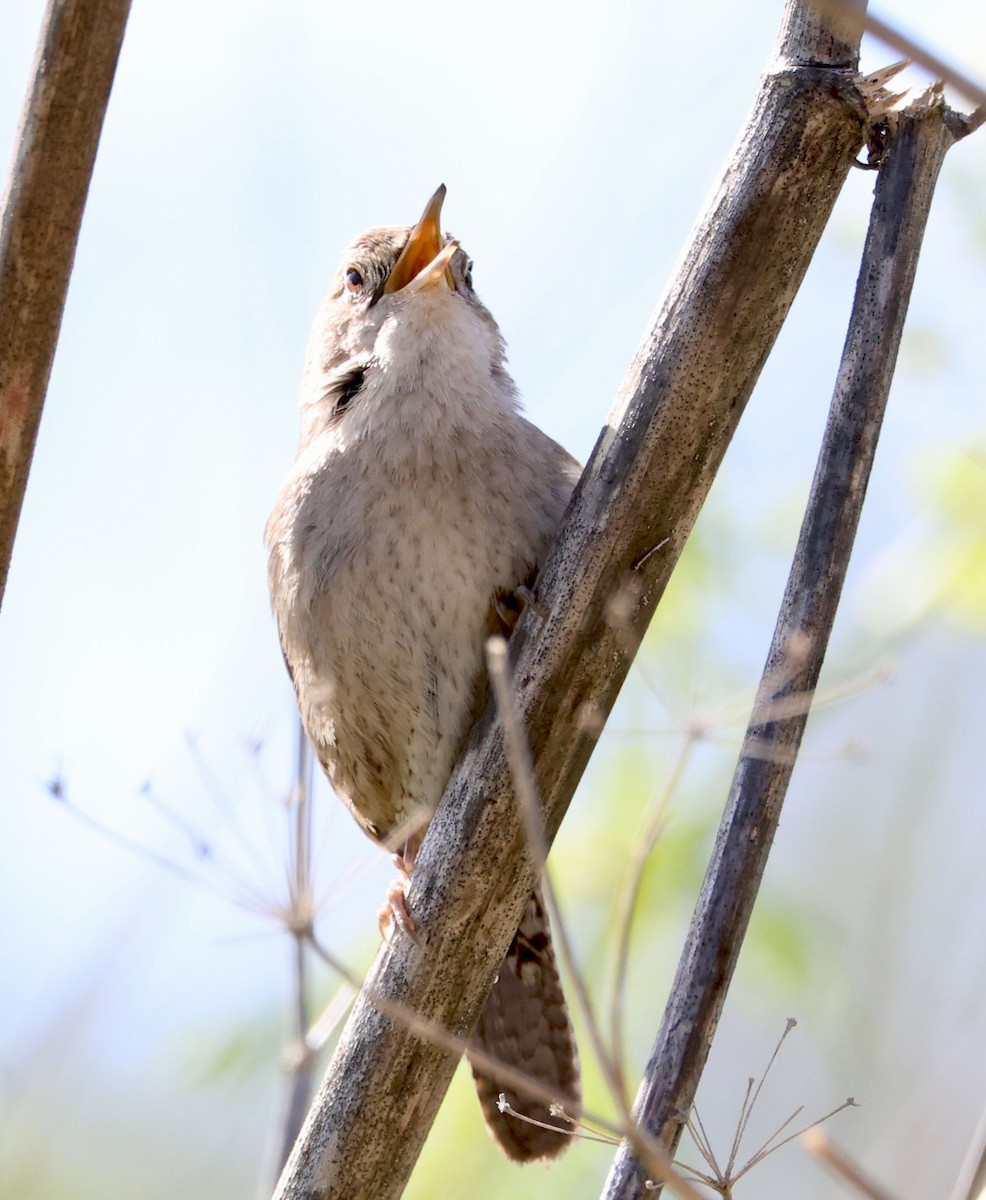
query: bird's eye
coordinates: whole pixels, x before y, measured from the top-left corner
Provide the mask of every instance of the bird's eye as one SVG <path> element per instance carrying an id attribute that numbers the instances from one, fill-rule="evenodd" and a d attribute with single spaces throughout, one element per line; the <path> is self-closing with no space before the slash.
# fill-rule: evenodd
<path id="1" fill-rule="evenodd" d="M 471 289 L 473 285 L 473 278 L 472 274 L 473 270 L 473 262 L 470 258 L 466 263 L 463 274 L 463 278 L 466 285 Z"/>
<path id="2" fill-rule="evenodd" d="M 357 293 L 364 287 L 364 278 L 360 271 L 354 267 L 349 267 L 346 272 L 346 286 L 348 291 L 352 293 Z"/>

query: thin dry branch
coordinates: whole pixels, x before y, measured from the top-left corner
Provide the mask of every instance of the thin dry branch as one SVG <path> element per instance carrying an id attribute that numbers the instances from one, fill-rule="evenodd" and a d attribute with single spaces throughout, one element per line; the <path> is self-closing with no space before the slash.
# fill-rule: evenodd
<path id="1" fill-rule="evenodd" d="M 986 1191 L 986 1111 L 983 1111 L 979 1120 L 951 1194 L 951 1200 L 979 1200 Z"/>
<path id="2" fill-rule="evenodd" d="M 652 796 L 647 808 L 642 828 L 629 847 L 627 863 L 617 896 L 614 920 L 614 934 L 608 972 L 611 1052 L 613 1067 L 619 1079 L 621 1096 L 626 1093 L 624 1019 L 626 1004 L 626 986 L 630 957 L 630 943 L 647 864 L 666 825 L 669 801 L 680 783 L 695 746 L 704 735 L 704 730 L 696 723 L 689 728 L 679 752 L 666 778 Z"/>
<path id="3" fill-rule="evenodd" d="M 890 143 L 878 180 L 850 325 L 812 489 L 760 689 L 715 846 L 661 1026 L 634 1109 L 636 1119 L 673 1152 L 692 1104 L 757 894 L 808 714 L 807 704 L 795 704 L 787 711 L 777 702 L 811 696 L 817 684 L 853 544 L 895 364 L 931 198 L 944 155 L 955 139 L 942 98 L 938 94 L 891 119 Z M 644 1195 L 646 1171 L 626 1145 L 617 1156 L 604 1193 L 606 1200 L 629 1200 Z M 792 661 L 798 665 L 779 689 L 775 683 L 779 670 Z"/>
<path id="4" fill-rule="evenodd" d="M 802 1136 L 802 1142 L 807 1151 L 826 1165 L 830 1171 L 843 1181 L 854 1194 L 867 1200 L 897 1200 L 894 1196 L 885 1191 L 865 1174 L 859 1166 L 834 1144 L 824 1131 L 815 1128 L 805 1132 Z"/>
<path id="5" fill-rule="evenodd" d="M 578 966 L 565 921 L 562 916 L 546 861 L 547 852 L 540 824 L 541 803 L 538 795 L 529 746 L 516 709 L 506 641 L 501 637 L 493 637 L 486 644 L 486 655 L 495 703 L 504 738 L 505 749 L 524 827 L 525 838 L 532 855 L 562 963 L 566 968 L 597 1064 L 606 1082 L 612 1100 L 624 1125 L 629 1124 L 629 1101 L 622 1076 L 604 1040 L 585 980 Z"/>
<path id="6" fill-rule="evenodd" d="M 766 74 L 740 141 L 633 364 L 575 495 L 562 533 L 538 583 L 538 604 L 527 608 L 511 640 L 518 710 L 526 726 L 550 844 L 794 296 L 863 137 L 866 115 L 855 82 L 855 50 L 815 21 L 816 34 Z M 469 1036 L 533 888 L 536 868 L 523 834 L 496 716 L 489 707 L 468 744 L 417 858 L 407 900 L 423 932 L 418 944 L 402 937 L 380 950 L 276 1193 L 279 1200 L 400 1196 L 458 1061 L 382 1011 L 371 996 L 401 1003 L 458 1038 Z"/>
<path id="7" fill-rule="evenodd" d="M 468 1051 L 473 1063 L 486 1073 L 499 1078 L 504 1087 L 518 1090 L 541 1102 L 563 1108 L 567 1098 L 563 1092 L 553 1090 L 528 1074 L 495 1059 L 464 1039 L 456 1037 L 438 1024 L 426 1020 L 413 1010 L 376 993 L 368 992 L 364 984 L 361 994 L 383 1013 L 404 1025 L 425 1041 L 458 1057 Z M 704 1200 L 688 1180 L 677 1170 L 669 1155 L 656 1141 L 629 1121 L 615 1123 L 598 1114 L 583 1112 L 580 1125 L 597 1130 L 609 1136 L 589 1139 L 604 1141 L 615 1146 L 621 1137 L 630 1138 L 652 1178 L 662 1180 L 682 1200 Z M 314 934 L 310 934 L 312 946 L 327 964 L 355 987 L 359 986 L 359 978 L 317 940 Z"/>
<path id="8" fill-rule="evenodd" d="M 57 340 L 83 212 L 104 117 L 129 10 L 131 0 L 50 0 L 36 55 L 32 87 L 26 100 L 4 198 L 0 246 L 0 604 L 3 598 L 9 565 Z"/>
<path id="9" fill-rule="evenodd" d="M 289 884 L 290 900 L 289 932 L 293 943 L 292 1014 L 294 1045 L 287 1066 L 288 1085 L 286 1102 L 278 1135 L 274 1181 L 281 1172 L 304 1121 L 313 1089 L 315 1061 L 309 1037 L 310 1024 L 308 966 L 309 936 L 314 908 L 311 886 L 311 841 L 313 752 L 300 720 L 296 724 L 295 777 L 291 803 L 291 855 Z"/>

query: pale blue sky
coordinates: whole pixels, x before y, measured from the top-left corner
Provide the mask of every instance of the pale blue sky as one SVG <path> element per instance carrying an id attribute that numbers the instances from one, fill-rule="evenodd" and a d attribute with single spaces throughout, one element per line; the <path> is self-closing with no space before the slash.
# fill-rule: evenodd
<path id="1" fill-rule="evenodd" d="M 0 626 L 0 787 L 8 831 L 0 848 L 0 972 L 18 983 L 0 1007 L 0 1043 L 22 1042 L 116 938 L 155 943 L 155 970 L 195 986 L 164 989 L 154 969 L 133 971 L 122 984 L 126 1014 L 105 1037 L 106 1056 L 149 1056 L 190 1011 L 222 1013 L 282 987 L 275 940 L 239 942 L 256 924 L 166 878 L 76 824 L 46 798 L 42 782 L 61 771 L 77 803 L 152 846 L 173 847 L 173 838 L 136 794 L 143 781 L 208 828 L 221 829 L 183 739 L 190 730 L 237 802 L 253 784 L 244 740 L 262 735 L 274 791 L 289 779 L 292 703 L 268 609 L 261 530 L 296 441 L 296 391 L 309 323 L 343 246 L 369 224 L 412 222 L 439 181 L 449 185 L 444 218 L 475 259 L 477 288 L 504 328 L 512 367 L 532 418 L 583 459 L 588 455 L 650 312 L 742 122 L 775 34 L 782 4 L 709 0 L 705 5 L 502 3 L 495 6 L 230 2 L 135 2 L 92 187 Z M 905 353 L 861 538 L 861 571 L 912 519 L 909 467 L 918 448 L 982 430 L 984 258 L 969 251 L 976 212 L 982 230 L 986 140 L 982 134 L 949 155 L 913 300 L 913 329 L 937 329 L 945 363 L 931 378 Z M 779 509 L 795 531 L 838 359 L 873 176 L 854 171 L 796 309 L 731 451 L 716 501 L 755 543 Z M 986 76 L 986 17 L 973 0 L 900 1 L 893 15 L 973 73 Z M 0 12 L 0 144 L 11 146 L 44 6 L 39 0 L 14 0 Z M 335 942 L 371 935 L 377 895 L 391 871 L 340 811 L 332 813 L 327 856 L 337 866 L 356 856 L 370 874 Z M 772 596 L 784 569 L 781 558 L 765 575 L 763 613 L 734 613 L 756 672 L 773 622 Z M 263 841 L 263 805 L 255 798 L 242 815 L 253 841 Z M 897 56 L 870 45 L 863 64 L 871 69 Z M 280 880 L 276 849 L 265 869 L 270 894 Z"/>

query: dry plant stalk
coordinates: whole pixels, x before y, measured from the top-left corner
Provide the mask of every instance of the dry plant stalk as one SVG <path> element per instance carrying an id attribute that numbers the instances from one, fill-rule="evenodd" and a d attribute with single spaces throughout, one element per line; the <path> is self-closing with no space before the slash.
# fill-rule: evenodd
<path id="1" fill-rule="evenodd" d="M 979 1200 L 986 1190 L 986 1110 L 980 1117 L 951 1194 L 950 1200 Z"/>
<path id="2" fill-rule="evenodd" d="M 60 325 L 93 165 L 131 0 L 50 0 L 36 55 L 32 87 L 23 110 L 4 199 L 0 247 L 0 604 L 2 599 Z"/>
<path id="3" fill-rule="evenodd" d="M 629 1110 L 621 1075 L 604 1041 L 585 981 L 576 961 L 567 925 L 562 916 L 546 861 L 547 851 L 541 827 L 541 809 L 529 746 L 517 711 L 508 658 L 508 644 L 502 637 L 493 637 L 486 644 L 486 656 L 497 713 L 503 732 L 504 743 L 527 845 L 532 855 L 560 955 L 572 982 L 577 1004 L 585 1023 L 595 1056 L 621 1118 L 629 1119 Z"/>
<path id="4" fill-rule="evenodd" d="M 885 1191 L 872 1181 L 850 1157 L 835 1145 L 824 1131 L 816 1128 L 802 1134 L 802 1143 L 807 1151 L 824 1164 L 851 1189 L 854 1194 L 866 1200 L 896 1200 L 893 1196 Z"/>
<path id="5" fill-rule="evenodd" d="M 274 1182 L 282 1169 L 301 1128 L 310 1103 L 313 1088 L 314 1054 L 310 1040 L 309 984 L 308 957 L 314 908 L 311 878 L 312 750 L 299 719 L 296 726 L 295 775 L 289 816 L 293 817 L 290 841 L 291 862 L 289 868 L 289 933 L 292 939 L 293 961 L 292 1002 L 293 1050 L 287 1067 L 288 1087 L 286 1101 L 279 1131 L 275 1162 Z"/>
<path id="6" fill-rule="evenodd" d="M 538 583 L 538 605 L 528 607 L 512 638 L 517 707 L 531 746 L 536 784 L 544 805 L 545 844 L 550 844 L 813 253 L 842 183 L 864 140 L 866 113 L 854 76 L 855 48 L 834 36 L 824 21 L 792 1 L 782 30 L 779 59 L 765 78 L 734 156 L 645 338 L 575 495 L 564 528 Z M 404 938 L 380 950 L 275 1195 L 280 1200 L 400 1196 L 456 1066 L 457 1055 L 443 1051 L 382 1011 L 379 1002 L 398 1003 L 462 1040 L 470 1033 L 535 882 L 536 864 L 524 837 L 500 730 L 490 707 L 475 730 L 419 853 L 407 900 L 425 936 L 418 945 Z"/>
<path id="7" fill-rule="evenodd" d="M 891 114 L 888 147 L 878 180 L 848 334 L 811 493 L 761 686 L 714 849 L 660 1029 L 634 1109 L 634 1117 L 673 1154 L 703 1070 L 760 883 L 803 732 L 830 635 L 869 478 L 914 279 L 919 251 L 939 169 L 949 147 L 969 130 L 966 121 L 946 108 L 939 91 L 933 88 L 900 113 Z M 627 1145 L 619 1151 L 603 1195 L 609 1200 L 642 1196 L 647 1185 L 646 1170 Z M 780 688 L 775 684 L 779 671 L 788 677 Z"/>
<path id="8" fill-rule="evenodd" d="M 554 1091 L 535 1078 L 488 1055 L 466 1040 L 453 1035 L 436 1023 L 428 1021 L 413 1010 L 376 993 L 369 993 L 367 998 L 383 1013 L 402 1024 L 420 1038 L 458 1058 L 468 1051 L 470 1057 L 485 1073 L 499 1078 L 503 1085 L 523 1092 L 537 1101 L 563 1109 L 566 1096 Z M 617 1124 L 598 1114 L 584 1111 L 579 1127 L 572 1135 L 616 1146 L 622 1137 L 629 1137 L 654 1178 L 663 1180 L 683 1200 L 704 1200 L 690 1181 L 678 1172 L 664 1149 L 652 1138 L 629 1122 Z M 360 978 L 322 945 L 313 933 L 311 939 L 313 947 L 325 963 L 355 988 L 360 988 Z M 522 1120 L 530 1120 L 507 1105 L 506 1109 Z M 584 1130 L 594 1130 L 605 1136 L 594 1136 Z M 363 994 L 367 996 L 364 983 Z"/>

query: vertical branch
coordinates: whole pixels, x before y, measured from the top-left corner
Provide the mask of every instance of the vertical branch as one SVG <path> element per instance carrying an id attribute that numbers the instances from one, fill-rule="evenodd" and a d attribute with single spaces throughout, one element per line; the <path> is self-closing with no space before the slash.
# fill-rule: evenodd
<path id="1" fill-rule="evenodd" d="M 56 344 L 90 179 L 131 0 L 50 0 L 35 59 L 33 83 L 24 107 L 4 198 L 0 246 L 0 604 L 2 598 Z"/>
<path id="2" fill-rule="evenodd" d="M 937 94 L 895 119 L 889 151 L 880 172 L 846 343 L 811 493 L 763 677 L 727 805 L 671 993 L 634 1110 L 637 1120 L 673 1152 L 693 1101 L 759 887 L 819 675 L 842 588 L 877 443 L 931 199 L 941 162 L 954 139 L 947 110 Z M 623 1200 L 644 1195 L 647 1174 L 625 1142 L 618 1153 L 603 1195 L 608 1200 Z"/>
<path id="3" fill-rule="evenodd" d="M 952 1191 L 950 1200 L 977 1200 L 986 1190 L 986 1109 L 980 1116 L 974 1135 L 967 1151 L 961 1168 Z"/>
<path id="4" fill-rule="evenodd" d="M 276 1175 L 280 1174 L 305 1119 L 312 1091 L 313 1056 L 309 1043 L 310 1010 L 309 1006 L 308 958 L 313 912 L 311 885 L 311 828 L 312 750 L 300 718 L 296 721 L 296 764 L 292 811 L 288 818 L 293 820 L 291 835 L 290 931 L 293 941 L 293 1020 L 295 1047 L 290 1066 L 288 1097 L 278 1140 Z"/>

